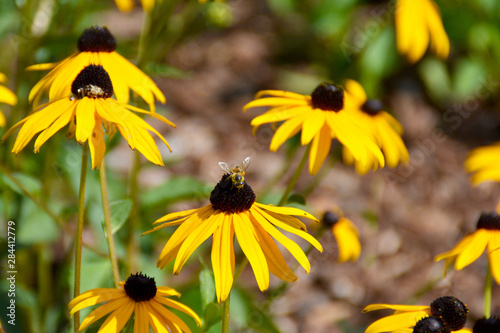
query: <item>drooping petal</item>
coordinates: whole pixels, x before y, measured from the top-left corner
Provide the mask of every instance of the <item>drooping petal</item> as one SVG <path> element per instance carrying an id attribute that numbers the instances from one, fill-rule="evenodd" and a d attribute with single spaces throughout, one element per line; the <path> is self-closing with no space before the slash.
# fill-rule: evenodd
<path id="1" fill-rule="evenodd" d="M 265 98 L 262 98 L 254 100 L 248 103 L 243 107 L 243 111 L 247 110 L 254 107 L 273 106 L 285 106 L 283 105 L 292 106 L 304 106 L 308 105 L 308 101 L 301 99 L 295 99 L 276 97 L 269 97 Z"/>
<path id="2" fill-rule="evenodd" d="M 332 139 L 330 134 L 330 130 L 328 126 L 324 124 L 320 131 L 313 139 L 310 152 L 309 159 L 309 174 L 313 175 L 317 174 L 329 153 Z"/>
<path id="3" fill-rule="evenodd" d="M 235 266 L 234 245 L 234 227 L 230 215 L 225 215 L 224 220 L 219 228 L 214 232 L 211 257 L 217 296 L 218 303 L 225 301 L 229 295 L 232 286 Z"/>
<path id="4" fill-rule="evenodd" d="M 271 151 L 276 151 L 285 141 L 293 136 L 299 132 L 302 127 L 303 123 L 307 117 L 308 112 L 297 116 L 286 121 L 280 126 L 274 135 L 271 141 L 270 148 Z"/>
<path id="5" fill-rule="evenodd" d="M 74 308 L 70 314 L 72 314 L 81 309 L 90 306 L 103 302 L 112 301 L 110 300 L 118 299 L 125 296 L 124 290 L 111 288 L 96 288 L 83 293 L 79 295 L 69 302 L 68 307 L 69 309 Z"/>
<path id="6" fill-rule="evenodd" d="M 474 233 L 468 246 L 464 248 L 462 252 L 458 254 L 455 263 L 455 267 L 458 271 L 475 261 L 484 251 L 488 243 L 489 239 L 489 235 L 487 231 L 483 229 L 479 229 Z"/>
<path id="7" fill-rule="evenodd" d="M 47 128 L 38 136 L 36 140 L 34 145 L 34 149 L 35 153 L 39 151 L 40 147 L 51 137 L 64 126 L 70 123 L 70 122 L 75 116 L 75 114 L 77 103 L 74 103 L 70 105 L 69 109 L 58 118 Z"/>
<path id="8" fill-rule="evenodd" d="M 312 220 L 317 222 L 319 220 L 309 213 L 303 210 L 297 208 L 291 207 L 287 207 L 268 205 L 263 204 L 256 202 L 255 201 L 254 205 L 266 211 L 269 211 L 277 214 L 284 215 L 289 215 L 298 216 Z"/>
<path id="9" fill-rule="evenodd" d="M 101 326 L 98 333 L 113 333 L 120 332 L 128 321 L 134 310 L 135 301 L 129 300 L 119 308 L 112 312 L 107 318 Z"/>
<path id="10" fill-rule="evenodd" d="M 425 311 L 416 311 L 414 312 L 407 312 L 393 315 L 382 318 L 376 321 L 369 326 L 365 331 L 365 333 L 371 333 L 390 332 L 407 328 L 412 327 L 421 319 L 430 315 Z"/>
<path id="11" fill-rule="evenodd" d="M 168 299 L 160 297 L 155 297 L 154 300 L 168 307 L 175 309 L 184 313 L 188 315 L 193 318 L 196 322 L 197 326 L 201 326 L 201 320 L 197 314 L 197 313 L 187 306 L 181 303 L 171 299 Z"/>
<path id="12" fill-rule="evenodd" d="M 301 138 L 301 145 L 307 145 L 312 139 L 312 138 L 318 135 L 324 126 L 326 119 L 326 115 L 324 111 L 316 111 L 312 112 L 309 112 L 307 117 L 303 122 Z"/>
<path id="13" fill-rule="evenodd" d="M 162 317 L 168 320 L 178 326 L 183 332 L 187 332 L 190 333 L 191 331 L 184 321 L 183 321 L 176 315 L 163 306 L 163 305 L 156 301 L 156 299 L 152 299 L 149 303 L 151 307 L 155 309 Z"/>
<path id="14" fill-rule="evenodd" d="M 75 136 L 77 141 L 80 143 L 85 143 L 91 135 L 95 126 L 95 118 L 94 114 L 96 109 L 95 104 L 95 99 L 86 97 L 78 101 L 76 109 L 76 124 L 77 124 Z"/>
<path id="15" fill-rule="evenodd" d="M 338 244 L 339 258 L 339 262 L 353 261 L 357 260 L 361 252 L 361 245 L 358 237 L 358 233 L 355 227 L 352 222 L 347 219 L 342 217 L 336 222 L 332 228 L 332 231 Z"/>
<path id="16" fill-rule="evenodd" d="M 128 304 L 133 304 L 133 300 L 132 302 L 128 297 L 125 297 L 106 303 L 100 306 L 94 310 L 84 319 L 80 325 L 80 331 L 83 331 L 89 326 L 96 321 L 100 319 L 111 312 L 115 311 L 120 308 Z"/>
<path id="17" fill-rule="evenodd" d="M 145 307 L 144 302 L 137 302 L 136 304 L 135 302 L 134 315 L 134 329 L 133 333 L 149 333 L 149 328 L 148 315 Z"/>
<path id="18" fill-rule="evenodd" d="M 260 246 L 255 236 L 255 231 L 252 223 L 246 220 L 246 216 L 242 218 L 239 214 L 233 214 L 233 222 L 235 233 L 241 248 L 245 255 L 248 259 L 252 268 L 260 290 L 265 292 L 269 287 L 269 272 L 267 262 Z"/>
<path id="19" fill-rule="evenodd" d="M 492 230 L 487 232 L 491 235 L 489 235 L 488 252 L 489 261 L 493 277 L 494 277 L 497 284 L 500 284 L 500 231 Z"/>
<path id="20" fill-rule="evenodd" d="M 97 115 L 95 118 L 95 125 L 92 134 L 88 140 L 92 163 L 92 169 L 100 169 L 101 164 L 105 154 L 106 148 L 102 126 L 101 120 Z"/>
<path id="21" fill-rule="evenodd" d="M 303 100 L 310 101 L 311 97 L 307 95 L 302 95 L 300 94 L 287 91 L 279 90 L 260 90 L 255 96 L 256 99 L 260 98 L 267 95 L 269 96 L 282 97 L 293 99 Z"/>
<path id="22" fill-rule="evenodd" d="M 297 106 L 299 107 L 294 106 L 290 107 L 291 106 L 285 106 L 273 108 L 265 113 L 261 115 L 254 118 L 251 122 L 251 126 L 257 127 L 263 124 L 269 123 L 273 123 L 283 121 L 299 115 L 305 112 L 310 111 L 310 107 L 306 106 Z"/>

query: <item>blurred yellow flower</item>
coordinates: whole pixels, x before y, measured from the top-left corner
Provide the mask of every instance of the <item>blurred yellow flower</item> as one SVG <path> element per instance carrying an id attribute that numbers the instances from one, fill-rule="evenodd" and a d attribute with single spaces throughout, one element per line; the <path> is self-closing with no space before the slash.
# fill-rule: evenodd
<path id="1" fill-rule="evenodd" d="M 27 68 L 27 70 L 52 70 L 35 85 L 29 95 L 29 101 L 37 106 L 44 92 L 48 92 L 50 102 L 70 96 L 71 92 L 71 83 L 84 67 L 90 65 L 102 65 L 109 74 L 113 85 L 116 99 L 121 103 L 128 104 L 130 96 L 130 90 L 132 90 L 144 99 L 152 112 L 155 112 L 155 97 L 162 103 L 166 102 L 165 97 L 153 81 L 138 68 L 115 51 L 116 47 L 116 40 L 106 27 L 93 26 L 84 30 L 78 41 L 78 52 L 60 62 L 34 65 Z"/>
<path id="2" fill-rule="evenodd" d="M 367 306 L 363 309 L 363 313 L 376 310 L 387 309 L 395 310 L 394 314 L 380 319 L 371 324 L 365 331 L 365 333 L 379 333 L 383 332 L 404 333 L 418 332 L 417 333 L 431 332 L 425 329 L 427 324 L 436 329 L 441 328 L 443 332 L 470 332 L 470 329 L 463 329 L 467 319 L 468 310 L 465 304 L 453 296 L 444 296 L 436 299 L 429 306 L 415 305 L 372 304 Z"/>
<path id="3" fill-rule="evenodd" d="M 87 307 L 106 302 L 91 312 L 80 324 L 79 331 L 82 332 L 93 323 L 110 313 L 108 317 L 100 327 L 99 332 L 120 332 L 133 314 L 134 320 L 133 331 L 137 333 L 149 333 L 149 326 L 156 332 L 185 332 L 190 333 L 191 331 L 184 321 L 167 308 L 174 309 L 184 313 L 193 318 L 200 327 L 201 321 L 198 315 L 189 307 L 168 297 L 181 295 L 175 290 L 165 286 L 157 287 L 154 279 L 140 273 L 130 275 L 126 281 L 120 283 L 118 288 L 99 288 L 90 290 L 74 298 L 68 305 L 71 316 L 82 309 Z"/>
<path id="4" fill-rule="evenodd" d="M 397 0 L 395 15 L 395 20 L 397 44 L 398 51 L 406 56 L 410 63 L 414 63 L 421 59 L 426 51 L 429 45 L 438 56 L 442 58 L 447 58 L 450 50 L 450 43 L 442 22 L 438 7 L 433 0 Z"/>
<path id="5" fill-rule="evenodd" d="M 403 129 L 400 123 L 391 115 L 383 110 L 383 104 L 378 100 L 372 99 L 368 99 L 362 86 L 357 82 L 353 80 L 347 80 L 345 84 L 346 104 L 345 108 L 354 113 L 358 121 L 358 125 L 362 127 L 364 131 L 371 133 L 375 139 L 377 144 L 381 149 L 384 155 L 387 166 L 394 167 L 401 163 L 407 163 L 409 160 L 409 153 L 401 137 Z M 343 159 L 346 164 L 355 164 L 356 171 L 361 174 L 364 174 L 370 170 L 378 167 L 377 162 L 372 165 L 365 163 L 361 163 L 355 160 L 351 152 L 344 147 L 343 152 Z"/>
<path id="6" fill-rule="evenodd" d="M 465 167 L 468 172 L 474 173 L 471 178 L 472 184 L 477 185 L 485 181 L 493 181 L 500 182 L 500 142 L 493 144 L 495 145 L 480 147 L 472 150 L 469 155 L 465 163 Z"/>
<path id="7" fill-rule="evenodd" d="M 134 0 L 115 0 L 115 2 L 119 10 L 123 12 L 130 12 L 134 7 Z M 141 0 L 141 3 L 144 11 L 151 12 L 155 4 L 156 0 Z"/>
<path id="8" fill-rule="evenodd" d="M 359 119 L 355 113 L 345 111 L 344 104 L 349 97 L 345 96 L 342 88 L 330 83 L 321 83 L 310 96 L 290 92 L 273 90 L 266 90 L 258 92 L 255 100 L 245 105 L 243 111 L 255 107 L 270 106 L 270 110 L 252 120 L 251 124 L 255 132 L 260 125 L 267 123 L 275 123 L 284 121 L 274 134 L 270 146 L 270 151 L 275 151 L 287 140 L 302 130 L 301 137 L 301 145 L 307 145 L 312 141 L 309 159 L 309 171 L 313 176 L 319 171 L 330 150 L 332 139 L 338 139 L 352 154 L 354 159 L 362 165 L 377 165 L 384 166 L 384 158 L 382 153 L 370 133 L 366 133 L 357 123 Z M 272 96 L 263 98 L 261 96 Z"/>
<path id="9" fill-rule="evenodd" d="M 460 270 L 467 266 L 479 258 L 486 248 L 492 273 L 498 285 L 500 282 L 500 216 L 495 213 L 482 213 L 477 223 L 476 231 L 467 235 L 451 250 L 440 254 L 435 257 L 435 261 L 439 261 L 445 258 L 445 271 L 450 264 L 455 260 L 455 269 Z"/>
<path id="10" fill-rule="evenodd" d="M 16 129 L 22 126 L 16 139 L 12 152 L 18 154 L 38 132 L 44 131 L 36 138 L 34 148 L 35 154 L 44 143 L 65 125 L 70 124 L 68 132 L 69 137 L 75 136 L 78 143 L 82 144 L 88 141 L 92 159 L 92 168 L 99 168 L 105 153 L 106 146 L 104 140 L 103 125 L 109 134 L 117 128 L 132 149 L 136 148 L 149 160 L 158 165 L 164 165 L 161 156 L 155 141 L 148 131 L 155 133 L 165 144 L 170 149 L 166 140 L 149 124 L 129 110 L 150 115 L 175 128 L 175 125 L 162 116 L 126 104 L 122 104 L 111 98 L 113 94 L 113 86 L 107 73 L 102 66 L 90 65 L 82 70 L 70 86 L 73 96 L 69 97 L 64 97 L 41 106 L 6 132 L 3 140 Z"/>
<path id="11" fill-rule="evenodd" d="M 317 221 L 315 217 L 297 208 L 285 207 L 276 207 L 255 202 L 255 195 L 252 189 L 246 182 L 239 189 L 233 182 L 229 174 L 225 174 L 211 193 L 210 204 L 201 208 L 169 214 L 157 220 L 154 224 L 163 223 L 144 234 L 166 227 L 179 225 L 163 249 L 157 263 L 157 267 L 163 268 L 174 259 L 174 274 L 178 274 L 195 249 L 201 245 L 208 237 L 213 236 L 211 256 L 218 302 L 224 302 L 229 295 L 233 282 L 235 265 L 234 242 L 235 235 L 240 247 L 250 263 L 260 290 L 265 291 L 269 286 L 269 271 L 282 280 L 293 283 L 297 278 L 287 265 L 280 251 L 273 238 L 290 252 L 305 270 L 308 274 L 311 266 L 305 254 L 297 244 L 279 231 L 276 227 L 300 237 L 307 241 L 321 252 L 323 247 L 317 240 L 306 232 L 306 226 L 294 216 L 298 216 Z"/>
<path id="12" fill-rule="evenodd" d="M 325 225 L 330 228 L 337 242 L 338 246 L 339 257 L 338 260 L 342 263 L 349 261 L 355 261 L 359 258 L 361 251 L 361 244 L 360 244 L 358 231 L 355 225 L 348 219 L 331 212 L 326 212 L 322 220 Z"/>
<path id="13" fill-rule="evenodd" d="M 17 104 L 17 97 L 11 90 L 6 87 L 2 85 L 0 85 L 0 103 L 4 103 L 6 104 L 13 105 Z M 4 127 L 6 124 L 6 119 L 4 115 L 0 109 L 0 127 Z M 7 79 L 6 75 L 2 73 L 0 73 L 0 83 L 5 83 Z"/>

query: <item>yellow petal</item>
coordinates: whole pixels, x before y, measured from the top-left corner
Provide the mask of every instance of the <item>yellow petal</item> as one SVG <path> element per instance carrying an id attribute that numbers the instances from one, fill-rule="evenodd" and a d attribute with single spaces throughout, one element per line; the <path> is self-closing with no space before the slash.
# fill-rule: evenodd
<path id="1" fill-rule="evenodd" d="M 278 129 L 274 135 L 271 141 L 270 148 L 271 151 L 276 151 L 285 141 L 293 136 L 299 132 L 306 118 L 308 113 L 304 113 L 299 115 L 284 122 Z"/>
<path id="2" fill-rule="evenodd" d="M 344 218 L 340 218 L 335 224 L 332 229 L 332 231 L 338 244 L 339 258 L 339 262 L 353 261 L 357 260 L 361 252 L 361 245 L 358 236 L 357 230 L 353 224 L 348 219 Z"/>
<path id="3" fill-rule="evenodd" d="M 99 117 L 97 115 L 95 118 L 95 126 L 91 135 L 88 141 L 89 143 L 89 149 L 91 154 L 92 164 L 92 169 L 100 169 L 101 164 L 105 154 L 106 148 L 102 127 L 102 123 Z"/>
<path id="4" fill-rule="evenodd" d="M 4 86 L 1 86 L 0 84 L 0 103 L 5 103 L 10 105 L 14 105 L 17 104 L 17 97 L 11 90 Z"/>
<path id="5" fill-rule="evenodd" d="M 257 127 L 263 124 L 267 123 L 271 123 L 283 121 L 291 118 L 306 112 L 310 111 L 310 106 L 305 106 L 293 107 L 285 106 L 283 107 L 273 108 L 265 113 L 255 118 L 251 122 L 251 126 Z"/>
<path id="6" fill-rule="evenodd" d="M 147 314 L 144 302 L 137 302 L 136 304 L 135 302 L 134 315 L 134 329 L 133 333 L 149 333 L 149 327 L 148 314 Z"/>
<path id="7" fill-rule="evenodd" d="M 258 284 L 260 291 L 266 291 L 269 287 L 269 274 L 267 262 L 260 246 L 255 236 L 255 231 L 252 223 L 246 219 L 246 215 L 243 219 L 239 214 L 233 214 L 233 223 L 236 236 L 239 244 L 246 257 L 248 258 Z"/>
<path id="8" fill-rule="evenodd" d="M 489 236 L 490 240 L 488 244 L 488 253 L 489 261 L 493 277 L 494 277 L 497 284 L 500 284 L 500 231 L 492 230 L 487 231 L 491 235 Z"/>
<path id="9" fill-rule="evenodd" d="M 79 308 L 80 309 L 84 307 L 94 305 L 103 302 L 108 301 L 114 298 L 115 299 L 119 298 L 125 295 L 124 290 L 120 289 L 110 288 L 96 288 L 83 293 L 79 295 L 69 302 L 68 307 L 70 309 L 76 306 L 80 303 L 88 299 L 92 299 L 94 302 L 86 303 L 87 305 Z M 77 311 L 76 310 L 71 312 L 71 314 Z"/>
<path id="10" fill-rule="evenodd" d="M 311 147 L 309 158 L 309 174 L 313 175 L 317 174 L 329 153 L 332 139 L 330 132 L 330 129 L 327 124 L 324 124 L 320 131 L 314 138 Z"/>
<path id="11" fill-rule="evenodd" d="M 184 332 L 190 333 L 191 331 L 187 325 L 176 315 L 170 311 L 161 304 L 154 298 L 149 302 L 150 306 L 156 310 L 163 318 L 168 319 L 168 320 L 176 325 Z"/>
<path id="12" fill-rule="evenodd" d="M 232 286 L 235 266 L 234 247 L 234 227 L 230 215 L 224 214 L 224 220 L 222 224 L 214 233 L 211 257 L 217 296 L 218 303 L 225 301 L 229 295 Z"/>
<path id="13" fill-rule="evenodd" d="M 259 243 L 266 258 L 267 263 L 270 271 L 272 273 L 277 277 L 287 282 L 295 282 L 298 278 L 291 270 L 286 263 L 279 249 L 276 245 L 274 241 L 269 235 L 262 227 L 259 223 L 254 223 L 255 232 Z"/>
<path id="14" fill-rule="evenodd" d="M 175 309 L 184 313 L 196 320 L 197 326 L 201 326 L 201 320 L 197 313 L 187 306 L 181 303 L 174 300 L 162 298 L 163 297 L 155 297 L 154 300 L 168 307 Z"/>
<path id="15" fill-rule="evenodd" d="M 293 99 L 296 99 L 310 101 L 311 97 L 307 95 L 303 95 L 296 93 L 286 91 L 278 90 L 262 90 L 257 93 L 255 97 L 257 99 L 267 95 L 269 96 L 282 97 Z"/>
<path id="16" fill-rule="evenodd" d="M 314 137 L 320 134 L 321 129 L 323 128 L 326 120 L 325 112 L 321 111 L 312 111 L 314 112 L 309 112 L 306 118 L 303 123 L 302 129 L 301 142 L 302 145 L 307 145 L 312 139 Z"/>
<path id="17" fill-rule="evenodd" d="M 275 97 L 269 97 L 265 98 L 262 98 L 254 100 L 248 103 L 243 107 L 243 112 L 251 108 L 255 107 L 272 106 L 270 107 L 277 106 L 304 106 L 308 105 L 308 101 L 302 99 L 300 100 L 287 98 Z"/>
<path id="18" fill-rule="evenodd" d="M 380 303 L 376 304 L 371 304 L 365 307 L 362 311 L 364 313 L 377 310 L 385 309 L 389 309 L 394 310 L 400 312 L 413 312 L 428 311 L 429 315 L 430 313 L 430 308 L 429 306 L 419 305 L 407 305 L 389 304 Z"/>
<path id="19" fill-rule="evenodd" d="M 93 323 L 109 313 L 114 311 L 127 305 L 128 303 L 133 305 L 133 301 L 131 301 L 128 297 L 124 297 L 117 300 L 110 302 L 104 304 L 92 311 L 81 323 L 79 328 L 82 333 L 85 329 Z"/>
<path id="20" fill-rule="evenodd" d="M 82 98 L 78 103 L 76 109 L 76 124 L 77 124 L 75 136 L 77 141 L 80 143 L 85 143 L 91 135 L 95 126 L 95 116 L 94 116 L 96 108 L 95 105 L 95 98 Z"/>
<path id="21" fill-rule="evenodd" d="M 128 321 L 133 312 L 134 308 L 135 302 L 129 299 L 128 301 L 109 315 L 105 321 L 101 326 L 98 333 L 113 333 L 120 332 Z"/>
<path id="22" fill-rule="evenodd" d="M 462 252 L 458 254 L 455 263 L 455 268 L 460 271 L 461 269 L 475 261 L 484 251 L 486 247 L 489 240 L 489 233 L 484 229 L 480 229 L 474 232 L 471 240 L 468 246 L 464 248 Z"/>
<path id="23" fill-rule="evenodd" d="M 344 85 L 346 97 L 344 97 L 348 100 L 353 101 L 352 106 L 358 108 L 366 102 L 367 98 L 366 94 L 361 84 L 354 80 L 350 79 L 349 79 L 345 81 Z"/>
<path id="24" fill-rule="evenodd" d="M 291 215 L 303 217 L 317 222 L 319 220 L 309 213 L 303 210 L 297 208 L 291 207 L 285 207 L 269 205 L 266 205 L 256 202 L 255 201 L 254 205 L 262 209 L 279 214 L 286 215 Z"/>
<path id="25" fill-rule="evenodd" d="M 425 7 L 425 11 L 427 15 L 423 17 L 427 22 L 428 27 L 431 38 L 431 45 L 435 52 L 438 56 L 445 59 L 448 57 L 450 49 L 450 43 L 447 35 L 444 28 L 438 8 L 435 2 L 428 0 L 422 1 L 422 3 Z"/>
<path id="26" fill-rule="evenodd" d="M 424 311 L 417 311 L 411 312 L 402 313 L 382 318 L 376 321 L 369 326 L 365 331 L 365 333 L 369 333 L 390 332 L 411 327 L 412 327 L 421 319 L 428 316 L 428 313 Z"/>
<path id="27" fill-rule="evenodd" d="M 63 127 L 69 123 L 75 116 L 75 114 L 77 103 L 72 103 L 67 111 L 58 118 L 47 128 L 38 136 L 36 140 L 34 145 L 34 149 L 35 153 L 39 151 L 40 147 L 51 137 L 58 131 Z"/>

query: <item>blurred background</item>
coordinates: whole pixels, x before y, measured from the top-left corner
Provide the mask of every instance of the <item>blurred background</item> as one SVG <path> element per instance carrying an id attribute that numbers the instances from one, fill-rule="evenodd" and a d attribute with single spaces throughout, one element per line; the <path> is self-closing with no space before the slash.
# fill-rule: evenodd
<path id="1" fill-rule="evenodd" d="M 265 110 L 240 111 L 260 89 L 274 89 L 309 94 L 324 80 L 342 83 L 347 77 L 360 81 L 370 98 L 378 98 L 402 124 L 411 162 L 393 169 L 382 169 L 360 177 L 351 166 L 342 165 L 339 145 L 335 145 L 317 177 L 303 172 L 294 191 L 298 199 L 293 203 L 320 218 L 327 210 L 341 209 L 358 227 L 363 250 L 358 262 L 339 264 L 336 241 L 329 231 L 320 239 L 325 252 L 310 254 L 312 267 L 310 275 L 298 268 L 299 281 L 289 285 L 282 296 L 272 292 L 282 284 L 272 276 L 269 292 L 259 292 L 252 271 L 247 267 L 232 292 L 232 329 L 236 332 L 301 332 L 358 333 L 386 313 L 361 314 L 361 309 L 369 303 L 426 304 L 441 295 L 454 295 L 470 308 L 469 325 L 482 316 L 486 256 L 461 271 L 452 270 L 443 278 L 444 264 L 434 262 L 434 255 L 451 249 L 466 233 L 473 231 L 480 213 L 493 211 L 500 196 L 500 187 L 492 182 L 473 187 L 463 164 L 471 148 L 499 141 L 500 37 L 500 3 L 494 0 L 436 0 L 451 43 L 451 54 L 445 61 L 430 53 L 412 66 L 396 51 L 393 1 L 329 0 L 230 0 L 226 2 L 162 0 L 147 14 L 138 1 L 130 12 L 120 12 L 113 1 L 41 0 L 3 1 L 0 8 L 0 71 L 8 76 L 7 86 L 19 96 L 17 106 L 0 105 L 10 127 L 32 111 L 27 99 L 30 89 L 46 72 L 25 72 L 31 64 L 59 61 L 77 51 L 76 43 L 84 28 L 94 25 L 106 25 L 117 40 L 117 51 L 151 76 L 168 99 L 166 105 L 157 105 L 157 111 L 179 126 L 176 130 L 148 119 L 171 143 L 172 153 L 160 146 L 166 167 L 155 166 L 141 157 L 138 173 L 138 210 L 131 213 L 130 181 L 136 155 L 118 135 L 108 143 L 106 157 L 117 247 L 124 280 L 131 268 L 155 277 L 158 285 L 168 285 L 182 292 L 182 300 L 202 316 L 199 281 L 205 265 L 210 270 L 210 241 L 192 257 L 179 276 L 173 276 L 170 265 L 161 272 L 155 267 L 157 258 L 173 229 L 167 228 L 140 238 L 141 233 L 151 228 L 151 223 L 168 212 L 204 206 L 214 185 L 223 176 L 217 162 L 240 163 L 247 155 L 252 158 L 246 177 L 260 202 L 276 204 L 297 166 L 303 148 L 295 137 L 274 153 L 268 150 L 274 128 L 263 126 L 253 136 L 250 121 Z M 46 143 L 37 155 L 27 148 L 17 156 L 10 153 L 15 135 L 0 145 L 0 230 L 5 234 L 8 220 L 16 221 L 17 308 L 18 332 L 67 332 L 70 328 L 67 307 L 72 295 L 74 236 L 75 232 L 81 148 L 62 131 Z M 112 287 L 111 271 L 102 230 L 102 209 L 97 171 L 88 171 L 82 291 L 99 287 Z M 5 273 L 6 237 L 0 237 L 1 271 Z M 494 286 L 492 314 L 500 315 L 499 290 Z M 133 213 L 139 222 L 133 234 L 128 232 Z M 215 323 L 207 331 L 220 332 L 220 323 Z M 8 302 L 5 291 L 0 294 L 1 306 Z M 140 99 L 135 99 L 136 106 L 147 107 Z M 292 257 L 286 258 L 291 267 L 296 267 Z M 1 278 L 2 291 L 9 285 Z"/>

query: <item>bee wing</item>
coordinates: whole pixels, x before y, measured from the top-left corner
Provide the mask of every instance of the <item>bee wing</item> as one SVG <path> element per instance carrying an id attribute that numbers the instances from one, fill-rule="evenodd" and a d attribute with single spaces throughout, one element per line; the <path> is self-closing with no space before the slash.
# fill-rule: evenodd
<path id="1" fill-rule="evenodd" d="M 231 170 L 226 162 L 220 162 L 218 163 L 220 167 L 223 171 L 224 171 L 229 174 L 231 174 Z"/>
<path id="2" fill-rule="evenodd" d="M 246 170 L 250 163 L 250 157 L 246 157 L 243 161 L 242 164 L 242 171 L 245 171 Z"/>

